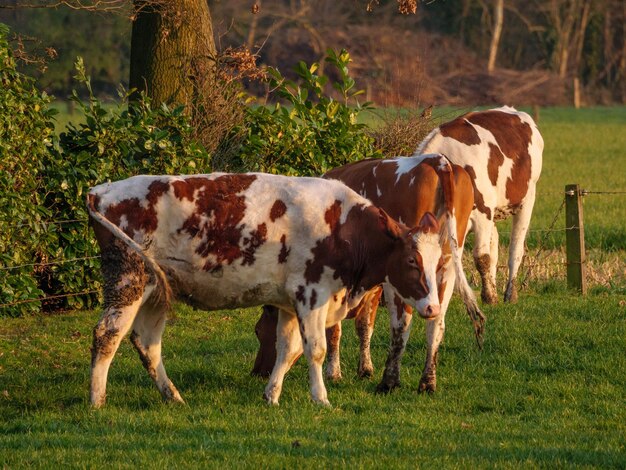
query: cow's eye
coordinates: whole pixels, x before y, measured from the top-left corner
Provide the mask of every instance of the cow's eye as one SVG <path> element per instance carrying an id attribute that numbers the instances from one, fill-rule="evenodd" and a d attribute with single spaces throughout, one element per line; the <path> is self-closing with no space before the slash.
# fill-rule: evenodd
<path id="1" fill-rule="evenodd" d="M 416 259 L 412 257 L 408 259 L 409 266 L 410 265 L 414 267 L 417 267 L 418 264 Z"/>

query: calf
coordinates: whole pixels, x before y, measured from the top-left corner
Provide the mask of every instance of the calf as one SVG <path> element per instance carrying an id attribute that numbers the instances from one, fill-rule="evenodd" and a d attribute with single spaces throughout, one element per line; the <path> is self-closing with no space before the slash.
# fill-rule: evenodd
<path id="1" fill-rule="evenodd" d="M 363 195 L 397 219 L 411 225 L 430 212 L 437 214 L 440 222 L 445 228 L 440 242 L 444 255 L 437 268 L 437 285 L 441 309 L 440 315 L 434 319 L 427 317 L 427 358 L 419 389 L 433 391 L 436 387 L 436 362 L 438 347 L 443 337 L 446 310 L 456 281 L 469 315 L 473 322 L 477 339 L 481 344 L 484 324 L 484 317 L 478 307 L 473 293 L 466 280 L 461 261 L 463 245 L 473 203 L 473 190 L 469 175 L 460 166 L 452 165 L 443 155 L 424 155 L 411 157 L 401 157 L 383 160 L 366 160 L 353 163 L 330 171 L 323 177 L 340 180 Z M 390 312 L 392 340 L 391 348 L 379 390 L 389 390 L 399 385 L 399 364 L 408 339 L 412 309 L 385 284 L 385 298 Z M 381 289 L 376 287 L 366 295 L 360 305 L 349 312 L 348 318 L 355 317 L 361 348 L 358 373 L 362 376 L 372 375 L 373 369 L 369 353 L 369 345 Z M 272 334 L 276 324 L 276 315 L 266 310 L 259 321 L 256 329 L 261 345 L 253 373 L 265 375 L 271 370 L 275 340 Z M 327 330 L 328 354 L 327 376 L 336 379 L 340 378 L 339 345 L 341 327 L 340 323 Z"/>
<path id="2" fill-rule="evenodd" d="M 311 178 L 295 178 L 262 174 L 216 174 L 191 176 L 139 176 L 91 188 L 87 198 L 89 215 L 101 252 L 104 283 L 104 312 L 93 333 L 90 400 L 96 408 L 105 402 L 108 369 L 123 336 L 132 329 L 131 339 L 147 371 L 166 400 L 183 401 L 165 371 L 161 355 L 161 342 L 167 308 L 174 298 L 203 309 L 210 310 L 269 304 L 279 308 L 278 323 L 277 359 L 265 391 L 265 399 L 272 404 L 278 404 L 284 376 L 302 349 L 308 359 L 311 396 L 316 403 L 329 404 L 321 370 L 326 351 L 325 328 L 342 320 L 370 289 L 386 281 L 389 291 L 427 317 L 436 317 L 440 308 L 436 272 L 441 253 L 438 242 L 438 221 L 428 212 L 412 230 L 392 220 L 387 214 L 340 182 Z"/>
<path id="3" fill-rule="evenodd" d="M 517 298 L 516 278 L 524 253 L 524 242 L 528 230 L 536 192 L 536 185 L 540 175 L 542 165 L 543 139 L 531 117 L 510 107 L 502 107 L 486 111 L 468 113 L 440 126 L 431 132 L 417 148 L 415 155 L 434 152 L 444 153 L 451 162 L 464 168 L 471 176 L 474 189 L 474 209 L 470 217 L 471 227 L 475 233 L 474 260 L 482 280 L 482 300 L 488 303 L 497 303 L 496 274 L 498 254 L 498 234 L 494 221 L 513 216 L 508 268 L 509 272 L 504 301 L 516 302 Z"/>

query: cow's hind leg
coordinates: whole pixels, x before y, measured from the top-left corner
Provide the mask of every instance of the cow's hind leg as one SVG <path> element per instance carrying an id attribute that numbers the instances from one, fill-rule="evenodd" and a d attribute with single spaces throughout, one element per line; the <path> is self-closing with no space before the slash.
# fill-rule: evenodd
<path id="1" fill-rule="evenodd" d="M 326 314 L 327 316 L 326 306 L 308 311 L 299 312 L 298 317 L 299 326 L 304 348 L 304 352 L 309 365 L 309 378 L 311 395 L 313 402 L 326 406 L 330 406 L 327 395 L 327 391 L 323 379 L 322 367 L 326 354 L 327 347 L 326 342 L 325 332 Z"/>
<path id="2" fill-rule="evenodd" d="M 141 305 L 149 296 L 145 289 L 147 280 L 143 264 L 138 255 L 129 251 L 121 242 L 114 241 L 102 249 L 102 271 L 104 282 L 104 311 L 98 323 L 93 331 L 93 338 L 91 370 L 90 399 L 92 406 L 101 407 L 106 402 L 106 386 L 109 367 L 122 339 L 130 329 Z"/>
<path id="3" fill-rule="evenodd" d="M 497 260 L 492 259 L 491 252 L 491 238 L 492 234 L 495 230 L 493 221 L 489 219 L 482 213 L 472 220 L 475 236 L 473 253 L 475 263 L 481 277 L 482 285 L 481 295 L 483 302 L 490 304 L 495 304 L 498 300 L 493 267 L 496 265 Z"/>
<path id="4" fill-rule="evenodd" d="M 360 342 L 360 349 L 359 362 L 357 371 L 359 378 L 372 377 L 374 372 L 374 367 L 371 359 L 370 346 L 376 318 L 377 309 L 382 292 L 382 288 L 377 288 L 373 291 L 370 291 L 365 297 L 363 301 L 363 309 L 356 314 L 355 321 L 355 326 Z"/>
<path id="5" fill-rule="evenodd" d="M 509 276 L 504 298 L 506 302 L 516 302 L 518 297 L 516 282 L 517 274 L 524 255 L 524 245 L 529 226 L 535 199 L 535 188 L 529 190 L 522 207 L 513 217 L 511 238 L 509 250 L 509 259 L 508 264 L 509 272 Z"/>
<path id="6" fill-rule="evenodd" d="M 164 400 L 170 402 L 184 402 L 176 388 L 167 376 L 164 366 L 161 351 L 161 341 L 166 321 L 166 312 L 161 306 L 153 305 L 148 301 L 141 307 L 133 325 L 130 339 L 138 353 L 142 362 L 148 373 L 155 383 L 162 395 Z"/>
<path id="7" fill-rule="evenodd" d="M 293 364 L 302 353 L 302 341 L 298 329 L 298 322 L 296 318 L 293 314 L 280 309 L 278 313 L 276 352 L 276 361 L 264 393 L 264 397 L 270 405 L 277 405 L 282 389 L 284 377 Z"/>

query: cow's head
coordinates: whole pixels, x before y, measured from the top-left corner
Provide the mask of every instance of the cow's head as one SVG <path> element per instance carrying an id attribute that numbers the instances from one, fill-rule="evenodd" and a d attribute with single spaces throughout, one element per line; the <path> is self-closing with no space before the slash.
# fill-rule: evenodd
<path id="1" fill-rule="evenodd" d="M 410 229 L 404 228 L 390 219 L 388 215 L 381 210 L 380 222 L 388 234 L 397 241 L 397 247 L 392 253 L 387 262 L 387 280 L 405 303 L 416 308 L 420 316 L 427 319 L 436 318 L 440 312 L 440 305 L 437 280 L 437 267 L 442 254 L 440 242 L 439 225 L 434 215 L 429 212 L 425 213 L 417 227 Z"/>

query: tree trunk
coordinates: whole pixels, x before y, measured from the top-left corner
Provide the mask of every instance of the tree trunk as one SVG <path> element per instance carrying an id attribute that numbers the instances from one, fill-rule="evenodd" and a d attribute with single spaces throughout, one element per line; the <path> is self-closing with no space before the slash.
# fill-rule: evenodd
<path id="1" fill-rule="evenodd" d="M 206 83 L 205 78 L 214 72 L 216 50 L 213 34 L 212 21 L 207 0 L 134 0 L 134 5 L 138 13 L 132 27 L 129 87 L 148 93 L 155 105 L 162 103 L 176 103 L 186 105 L 192 103 L 197 92 L 198 83 Z M 202 80 L 195 79 L 200 76 Z"/>
<path id="2" fill-rule="evenodd" d="M 498 47 L 503 26 L 504 6 L 504 0 L 496 0 L 494 8 L 494 18 L 492 34 L 489 51 L 487 70 L 490 75 L 494 71 L 495 67 Z"/>

